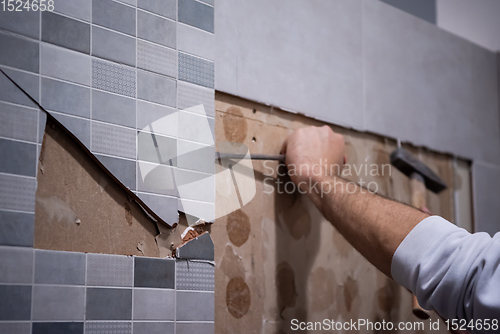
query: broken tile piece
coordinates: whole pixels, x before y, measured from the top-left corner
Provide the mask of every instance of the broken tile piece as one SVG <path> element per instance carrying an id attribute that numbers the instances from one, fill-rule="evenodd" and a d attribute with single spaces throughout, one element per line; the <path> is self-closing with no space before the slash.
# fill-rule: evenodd
<path id="1" fill-rule="evenodd" d="M 195 239 L 190 241 L 177 249 L 176 254 L 178 258 L 187 259 L 200 259 L 204 260 L 213 261 L 214 259 L 214 245 L 210 236 L 209 233 L 206 233 Z"/>

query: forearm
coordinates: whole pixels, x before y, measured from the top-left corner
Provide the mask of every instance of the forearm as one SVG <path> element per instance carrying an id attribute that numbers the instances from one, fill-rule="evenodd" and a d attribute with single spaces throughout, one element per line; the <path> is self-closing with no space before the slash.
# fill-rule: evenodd
<path id="1" fill-rule="evenodd" d="M 323 177 L 317 180 L 320 185 L 322 182 L 331 184 L 331 191 L 323 193 L 314 191 L 309 192 L 310 198 L 321 212 L 356 249 L 382 272 L 391 277 L 391 264 L 392 258 L 398 246 L 413 228 L 428 215 L 412 207 L 386 199 L 339 177 Z M 322 189 L 330 189 L 327 185 Z"/>

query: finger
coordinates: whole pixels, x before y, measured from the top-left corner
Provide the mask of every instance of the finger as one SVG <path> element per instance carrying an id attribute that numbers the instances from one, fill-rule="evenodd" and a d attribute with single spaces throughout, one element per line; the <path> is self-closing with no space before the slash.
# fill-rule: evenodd
<path id="1" fill-rule="evenodd" d="M 288 138 L 290 137 L 287 137 L 283 143 L 280 151 L 280 154 L 286 155 L 286 153 L 288 142 Z"/>

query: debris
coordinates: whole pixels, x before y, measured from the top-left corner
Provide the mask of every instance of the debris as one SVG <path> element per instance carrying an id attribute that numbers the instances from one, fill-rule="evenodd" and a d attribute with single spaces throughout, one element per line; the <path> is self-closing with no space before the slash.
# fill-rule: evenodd
<path id="1" fill-rule="evenodd" d="M 142 241 L 138 243 L 137 248 L 142 254 L 144 257 L 145 255 L 146 245 L 144 241 Z"/>

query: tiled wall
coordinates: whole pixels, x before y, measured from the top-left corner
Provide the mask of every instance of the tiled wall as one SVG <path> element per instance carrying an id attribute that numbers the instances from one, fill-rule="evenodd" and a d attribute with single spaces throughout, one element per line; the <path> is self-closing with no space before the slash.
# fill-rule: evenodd
<path id="1" fill-rule="evenodd" d="M 97 333 L 104 334 L 124 334 L 213 333 L 214 307 L 214 266 L 208 262 L 121 256 L 117 255 L 89 254 L 43 250 L 21 247 L 10 247 L 0 246 L 0 327 L 0 334 L 48 333 L 57 334 Z"/>

